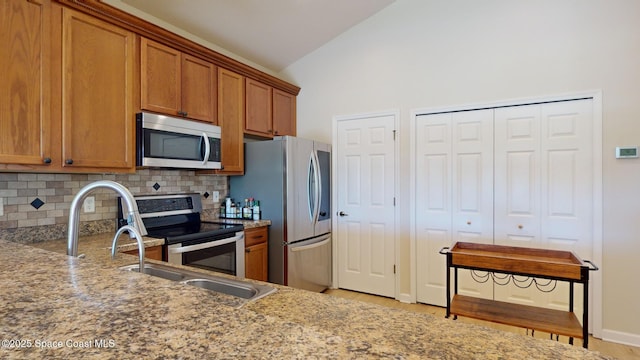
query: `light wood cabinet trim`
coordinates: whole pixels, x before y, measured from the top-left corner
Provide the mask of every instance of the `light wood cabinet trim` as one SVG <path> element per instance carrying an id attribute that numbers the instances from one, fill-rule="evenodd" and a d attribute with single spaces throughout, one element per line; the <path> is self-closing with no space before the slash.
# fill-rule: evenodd
<path id="1" fill-rule="evenodd" d="M 298 95 L 300 88 L 294 85 L 212 50 L 151 23 L 97 0 L 54 0 L 65 5 L 90 14 L 128 30 L 132 31 L 142 36 L 169 46 L 182 52 L 202 59 L 235 72 L 246 77 L 252 78 L 293 95 Z"/>

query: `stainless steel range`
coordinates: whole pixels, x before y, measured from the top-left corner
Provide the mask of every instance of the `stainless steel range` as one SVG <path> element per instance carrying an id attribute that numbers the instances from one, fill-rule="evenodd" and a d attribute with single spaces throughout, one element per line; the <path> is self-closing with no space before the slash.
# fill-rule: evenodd
<path id="1" fill-rule="evenodd" d="M 202 221 L 200 216 L 202 209 L 200 194 L 196 193 L 188 194 L 139 196 L 135 198 L 140 215 L 150 237 L 165 239 L 162 258 L 170 263 L 195 267 L 230 274 L 243 279 L 245 275 L 244 252 L 244 234 L 242 225 Z M 127 224 L 123 216 L 121 200 L 119 197 L 118 202 L 118 228 Z"/>

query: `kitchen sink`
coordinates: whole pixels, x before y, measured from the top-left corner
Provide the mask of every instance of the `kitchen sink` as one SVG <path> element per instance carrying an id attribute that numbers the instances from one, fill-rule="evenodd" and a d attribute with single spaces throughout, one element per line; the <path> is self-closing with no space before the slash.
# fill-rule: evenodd
<path id="1" fill-rule="evenodd" d="M 278 290 L 273 287 L 240 280 L 233 279 L 191 271 L 184 269 L 153 263 L 145 263 L 142 273 L 152 276 L 158 277 L 180 283 L 228 295 L 245 300 L 248 302 L 258 300 Z M 139 272 L 139 265 L 135 264 L 122 267 L 120 269 Z"/>
<path id="2" fill-rule="evenodd" d="M 197 287 L 238 297 L 245 299 L 252 299 L 258 295 L 259 291 L 255 286 L 245 286 L 245 284 L 230 283 L 221 279 L 211 280 L 213 279 L 192 279 L 186 280 L 183 283 Z"/>

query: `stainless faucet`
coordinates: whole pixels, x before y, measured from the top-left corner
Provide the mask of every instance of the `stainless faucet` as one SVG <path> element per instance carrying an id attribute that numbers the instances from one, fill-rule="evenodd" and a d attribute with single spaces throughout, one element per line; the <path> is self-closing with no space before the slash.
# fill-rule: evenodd
<path id="1" fill-rule="evenodd" d="M 117 182 L 106 180 L 101 180 L 89 184 L 82 188 L 76 195 L 72 201 L 69 214 L 67 255 L 76 257 L 78 250 L 78 238 L 80 209 L 86 197 L 93 191 L 100 188 L 112 189 L 121 196 L 124 203 L 127 209 L 127 224 L 137 231 L 129 231 L 130 238 L 140 236 L 138 243 L 140 255 L 144 252 L 144 247 L 141 241 L 141 236 L 147 235 L 146 229 L 138 211 L 137 203 L 127 188 Z"/>
<path id="2" fill-rule="evenodd" d="M 117 242 L 119 237 L 124 231 L 128 231 L 130 235 L 132 235 L 136 237 L 138 248 L 139 262 L 139 266 L 138 271 L 143 274 L 144 270 L 144 266 L 145 250 L 142 238 L 137 229 L 129 225 L 125 225 L 120 228 L 116 233 L 113 239 L 112 244 L 112 250 L 111 255 L 112 259 L 115 258 L 117 250 Z"/>

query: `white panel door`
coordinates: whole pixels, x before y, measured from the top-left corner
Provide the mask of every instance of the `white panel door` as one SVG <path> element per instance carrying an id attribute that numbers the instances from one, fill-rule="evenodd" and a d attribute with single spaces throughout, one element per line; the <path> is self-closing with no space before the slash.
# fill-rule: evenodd
<path id="1" fill-rule="evenodd" d="M 338 245 L 338 287 L 358 291 L 391 297 L 395 297 L 395 210 L 394 206 L 395 188 L 395 153 L 394 134 L 395 120 L 393 116 L 380 116 L 338 122 L 336 155 L 337 167 L 337 230 L 334 234 Z"/>
<path id="2" fill-rule="evenodd" d="M 478 110 L 472 111 L 418 116 L 416 120 L 416 165 L 416 207 L 417 301 L 439 305 L 446 305 L 446 274 L 445 257 L 439 254 L 438 250 L 459 241 L 479 243 L 493 243 L 493 110 Z M 493 287 L 490 281 L 483 283 L 473 280 L 469 271 L 459 270 L 459 293 L 478 297 L 493 298 Z M 487 274 L 477 273 L 482 276 Z"/>
<path id="3" fill-rule="evenodd" d="M 591 258 L 593 243 L 591 227 L 593 217 L 592 110 L 592 100 L 577 100 L 510 108 L 496 109 L 496 186 L 495 243 L 499 244 L 573 251 L 583 258 Z M 514 302 L 563 310 L 568 310 L 568 284 L 559 281 L 553 292 L 538 291 L 535 284 L 527 289 L 512 285 L 495 287 L 496 300 Z M 556 283 L 537 279 L 541 289 L 551 290 Z M 576 295 L 574 311 L 578 314 L 582 312 L 582 298 Z M 581 294 L 581 287 L 576 285 L 576 294 Z"/>
<path id="4" fill-rule="evenodd" d="M 451 247 L 452 241 L 452 192 L 453 184 L 451 170 L 452 143 L 451 118 L 451 113 L 444 114 L 425 115 L 417 117 L 415 129 L 416 144 L 414 169 L 415 173 L 415 221 L 417 301 L 442 306 L 446 305 L 446 264 L 445 257 L 437 253 L 442 247 Z"/>
<path id="5" fill-rule="evenodd" d="M 495 244 L 526 247 L 540 247 L 540 200 L 541 194 L 540 175 L 540 105 L 528 105 L 495 109 L 495 156 L 495 187 L 494 230 Z"/>

